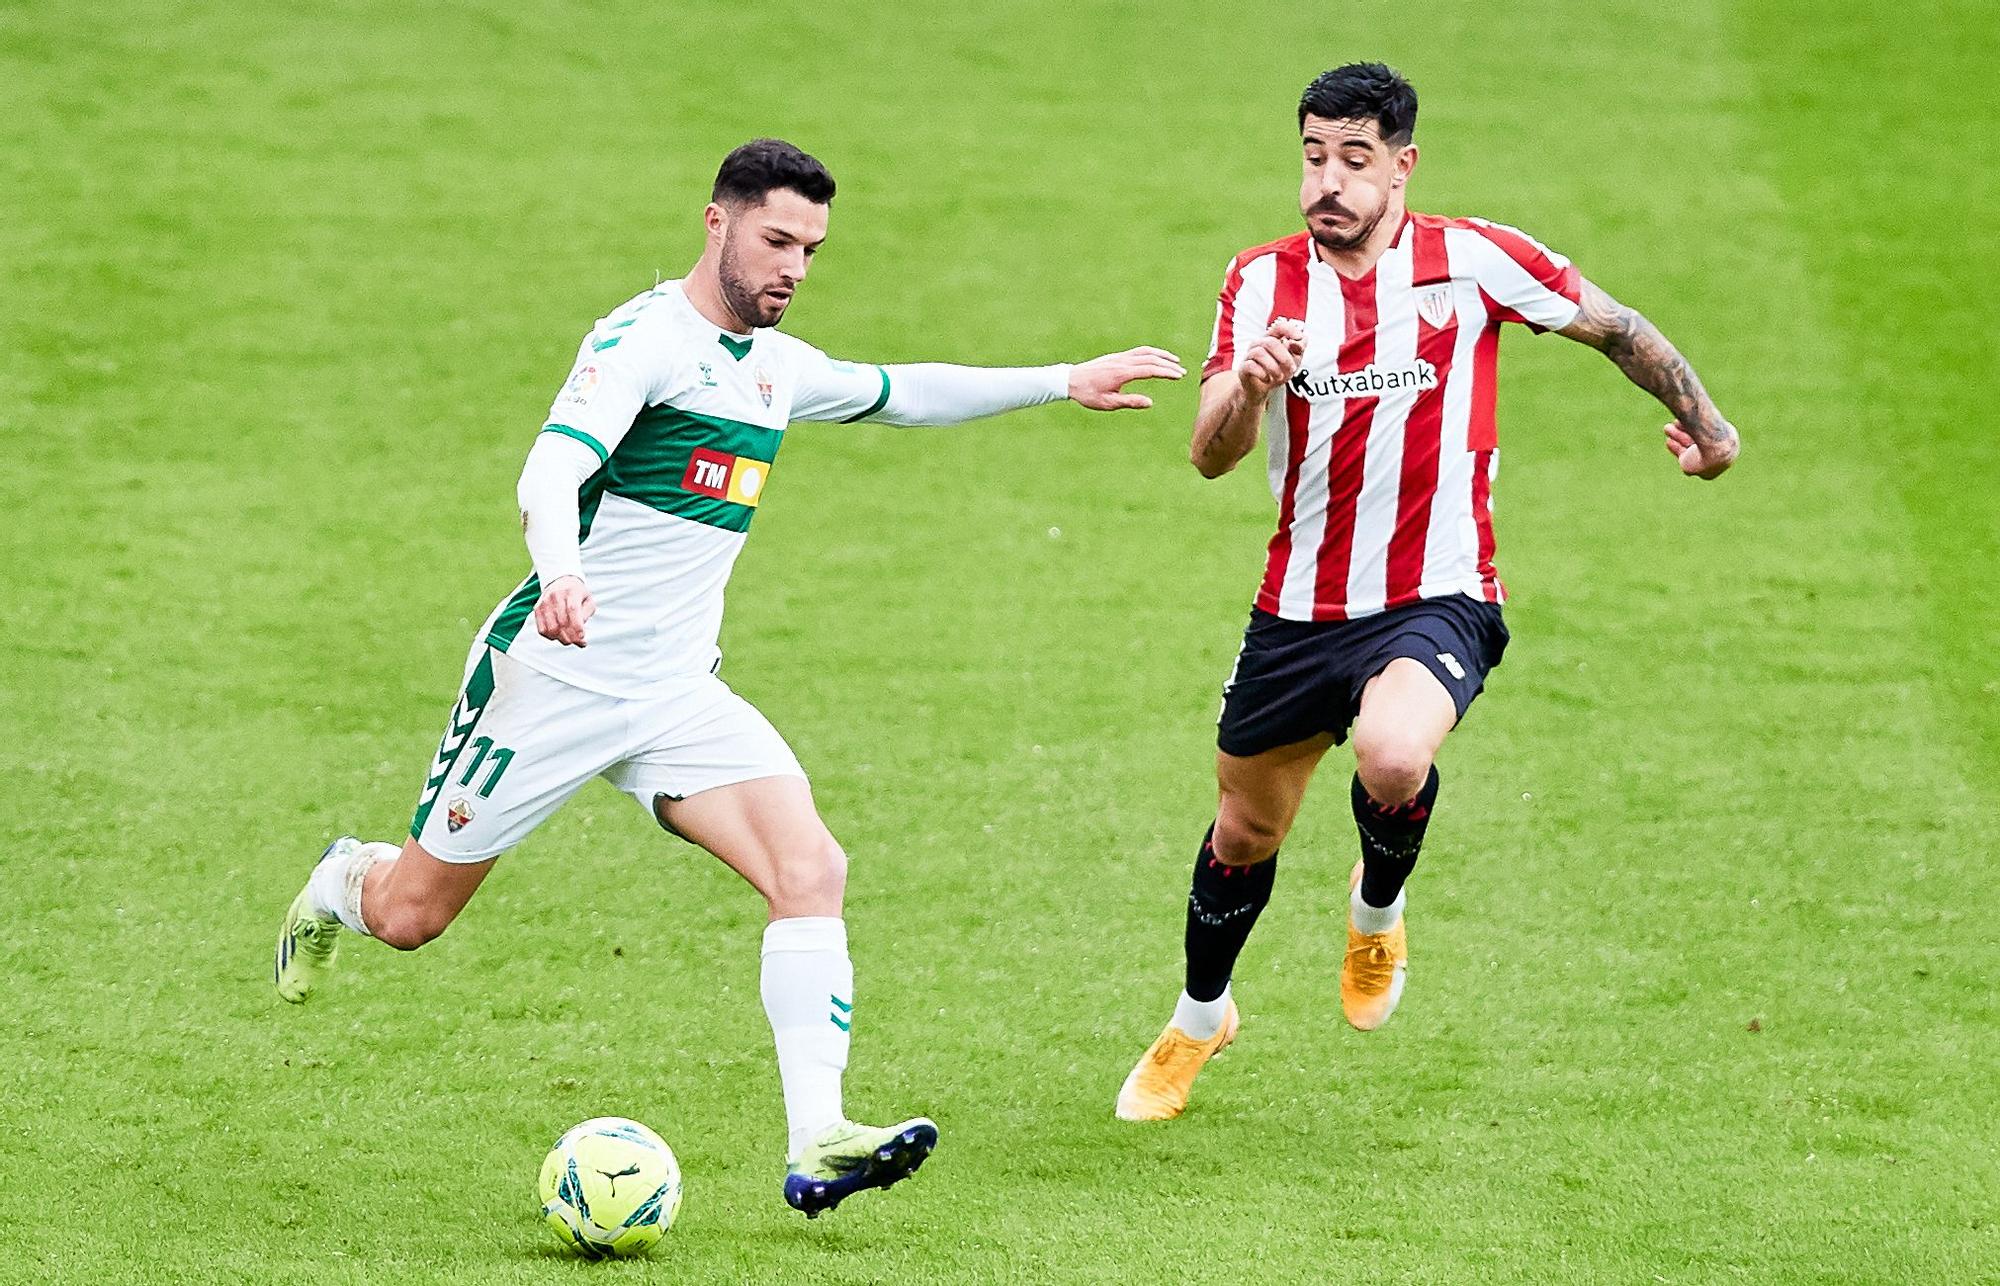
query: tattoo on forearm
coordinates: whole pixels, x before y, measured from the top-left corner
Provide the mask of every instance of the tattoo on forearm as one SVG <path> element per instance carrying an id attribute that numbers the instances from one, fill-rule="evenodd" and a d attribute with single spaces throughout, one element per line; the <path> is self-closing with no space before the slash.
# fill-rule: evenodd
<path id="1" fill-rule="evenodd" d="M 1208 476 L 1215 476 L 1234 467 L 1254 446 L 1264 407 L 1261 400 L 1253 401 L 1237 394 L 1209 411 L 1198 414 L 1195 433 L 1191 446 L 1191 457 L 1201 471 Z"/>
<path id="2" fill-rule="evenodd" d="M 1604 352 L 1634 383 L 1655 396 L 1698 443 L 1719 445 L 1732 440 L 1735 432 L 1718 412 L 1694 371 L 1666 337 L 1645 317 L 1593 286 L 1585 287 L 1576 336 Z"/>

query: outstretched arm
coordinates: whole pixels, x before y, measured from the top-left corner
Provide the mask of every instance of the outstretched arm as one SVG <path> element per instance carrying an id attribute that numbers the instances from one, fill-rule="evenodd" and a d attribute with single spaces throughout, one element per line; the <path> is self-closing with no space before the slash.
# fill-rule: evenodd
<path id="1" fill-rule="evenodd" d="M 1604 352 L 1634 384 L 1655 396 L 1676 418 L 1665 430 L 1667 444 L 1686 475 L 1714 479 L 1732 465 L 1741 447 L 1736 429 L 1721 416 L 1692 368 L 1659 329 L 1638 312 L 1619 303 L 1587 279 L 1581 283 L 1580 310 L 1575 320 L 1557 332 Z"/>
<path id="2" fill-rule="evenodd" d="M 1123 391 L 1125 384 L 1148 378 L 1179 379 L 1184 372 L 1177 358 L 1163 350 L 1143 347 L 1077 364 L 1030 368 L 986 368 L 934 363 L 883 366 L 887 392 L 883 403 L 871 418 L 880 422 L 909 426 L 954 424 L 1066 398 L 1092 410 L 1145 409 L 1152 405 L 1150 397 Z"/>
<path id="3" fill-rule="evenodd" d="M 1179 360 L 1164 350 L 1142 347 L 1073 365 L 1003 368 L 924 363 L 875 366 L 833 360 L 810 348 L 790 415 L 794 421 L 877 422 L 908 426 L 949 425 L 1066 399 L 1092 410 L 1142 409 L 1152 406 L 1150 397 L 1123 391 L 1126 384 L 1145 378 L 1179 379 L 1183 373 Z"/>

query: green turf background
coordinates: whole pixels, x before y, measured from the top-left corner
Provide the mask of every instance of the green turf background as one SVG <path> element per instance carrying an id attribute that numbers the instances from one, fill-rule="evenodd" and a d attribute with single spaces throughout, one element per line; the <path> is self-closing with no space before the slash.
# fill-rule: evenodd
<path id="1" fill-rule="evenodd" d="M 2000 794 L 2000 438 L 1994 418 L 2000 30 L 1986 5 L 1742 3 L 1250 7 L 1022 2 L 941 12 L 867 5 L 60 4 L 0 2 L 0 955 L 0 1281 L 666 1281 L 1968 1281 L 2000 1277 L 2000 899 L 1994 881 Z M 1499 530 L 1515 645 L 1444 761 L 1448 790 L 1412 895 L 1412 984 L 1395 1024 L 1365 1039 L 1341 1026 L 1333 993 L 1350 835 L 1338 758 L 1287 847 L 1279 894 L 1240 966 L 1245 1035 L 1171 1127 L 1116 1124 L 1110 1097 L 1172 1004 L 1188 857 L 1210 811 L 1212 716 L 1272 518 L 1257 468 L 1204 484 L 1183 460 L 1192 381 L 1115 420 L 1060 406 L 950 432 L 811 426 L 787 447 L 733 587 L 726 672 L 793 740 L 854 863 L 849 911 L 860 987 L 850 1107 L 860 1117 L 933 1113 L 946 1142 L 917 1182 L 808 1226 L 777 1200 L 778 1096 L 755 986 L 760 905 L 733 877 L 595 786 L 504 864 L 450 935 L 413 957 L 351 943 L 338 982 L 302 1012 L 270 992 L 270 934 L 315 851 L 337 832 L 393 835 L 407 818 L 473 626 L 524 569 L 510 497 L 519 461 L 590 320 L 698 252 L 700 201 L 720 153 L 757 132 L 795 138 L 839 176 L 832 237 L 787 325 L 839 356 L 1038 362 L 1150 341 L 1199 360 L 1228 255 L 1295 227 L 1295 94 L 1320 67 L 1359 55 L 1396 61 L 1424 91 L 1416 206 L 1525 225 L 1676 337 L 1747 439 L 1742 465 L 1717 486 L 1681 481 L 1657 443 L 1660 414 L 1595 353 L 1551 339 L 1506 342 Z M 689 1177 L 683 1223 L 649 1263 L 589 1268 L 558 1258 L 530 1191 L 543 1149 L 565 1125 L 600 1112 L 640 1116 L 675 1142 Z"/>

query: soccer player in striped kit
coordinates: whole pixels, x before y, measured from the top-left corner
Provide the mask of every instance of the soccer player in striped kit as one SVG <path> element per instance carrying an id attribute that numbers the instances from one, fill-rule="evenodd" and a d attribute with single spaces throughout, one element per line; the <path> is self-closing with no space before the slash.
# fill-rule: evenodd
<path id="1" fill-rule="evenodd" d="M 1511 321 L 1597 347 L 1673 414 L 1665 441 L 1684 475 L 1713 480 L 1734 462 L 1739 440 L 1684 359 L 1650 322 L 1583 278 L 1567 260 L 1513 227 L 1407 211 L 1404 194 L 1417 163 L 1415 90 L 1388 66 L 1367 62 L 1328 70 L 1307 87 L 1300 104 L 1305 231 L 1237 254 L 1227 271 L 1191 445 L 1192 463 L 1207 478 L 1228 473 L 1268 434 L 1269 480 L 1281 514 L 1243 645 L 1225 689 L 1218 738 L 1219 811 L 1197 855 L 1186 922 L 1186 985 L 1168 1025 L 1123 1083 L 1115 1111 L 1124 1120 L 1168 1120 L 1182 1112 L 1199 1069 L 1235 1037 L 1240 1019 L 1228 985 L 1234 963 L 1272 889 L 1277 856 L 1321 756 L 1351 735 L 1357 765 L 1350 792 L 1362 856 L 1350 875 L 1349 937 L 1340 982 L 1342 1010 L 1353 1027 L 1369 1032 L 1390 1018 L 1402 994 L 1408 957 L 1403 894 L 1440 789 L 1434 757 L 1505 651 L 1504 590 L 1495 569 L 1490 490 L 1496 469 L 1496 364 L 1500 326 Z"/>

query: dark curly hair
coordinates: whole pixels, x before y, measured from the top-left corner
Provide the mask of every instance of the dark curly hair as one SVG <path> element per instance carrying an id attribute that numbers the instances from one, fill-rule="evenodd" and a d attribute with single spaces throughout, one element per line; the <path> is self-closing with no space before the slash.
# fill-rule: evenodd
<path id="1" fill-rule="evenodd" d="M 1404 77 L 1388 66 L 1379 62 L 1350 63 L 1321 73 L 1303 92 L 1297 113 L 1301 130 L 1308 114 L 1332 120 L 1374 120 L 1384 141 L 1396 147 L 1408 146 L 1412 140 L 1418 112 L 1417 91 Z"/>
<path id="2" fill-rule="evenodd" d="M 829 204 L 835 194 L 835 181 L 820 161 L 786 141 L 760 137 L 735 148 L 723 161 L 715 179 L 711 200 L 721 204 L 761 204 L 770 190 L 791 189 L 815 204 Z"/>

